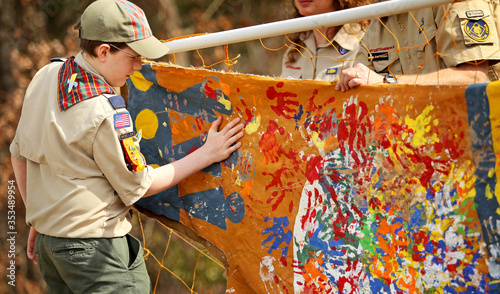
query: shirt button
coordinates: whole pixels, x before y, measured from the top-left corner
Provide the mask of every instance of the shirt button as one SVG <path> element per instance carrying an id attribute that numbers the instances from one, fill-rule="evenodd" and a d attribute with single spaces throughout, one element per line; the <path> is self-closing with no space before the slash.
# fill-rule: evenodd
<path id="1" fill-rule="evenodd" d="M 74 250 L 70 250 L 69 253 L 71 255 L 75 254 L 74 253 Z"/>
<path id="2" fill-rule="evenodd" d="M 411 59 L 411 53 L 407 53 L 407 58 L 410 59 Z"/>
<path id="3" fill-rule="evenodd" d="M 406 28 L 406 24 L 401 24 L 400 28 L 401 26 L 401 29 L 405 30 Z"/>

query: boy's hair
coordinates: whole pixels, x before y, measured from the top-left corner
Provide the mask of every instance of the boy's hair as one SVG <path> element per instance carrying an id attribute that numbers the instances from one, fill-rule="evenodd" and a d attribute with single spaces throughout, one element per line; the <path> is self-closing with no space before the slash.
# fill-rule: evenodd
<path id="1" fill-rule="evenodd" d="M 79 45 L 82 51 L 94 57 L 97 57 L 96 50 L 100 45 L 105 44 L 110 44 L 114 45 L 114 46 L 110 46 L 110 52 L 113 53 L 117 52 L 119 50 L 114 47 L 115 45 L 118 48 L 123 49 L 127 47 L 126 43 L 120 42 L 108 42 L 84 39 L 80 37 L 79 40 L 80 40 L 80 44 Z M 77 30 L 80 30 L 81 26 L 81 22 L 79 22 L 73 27 Z"/>

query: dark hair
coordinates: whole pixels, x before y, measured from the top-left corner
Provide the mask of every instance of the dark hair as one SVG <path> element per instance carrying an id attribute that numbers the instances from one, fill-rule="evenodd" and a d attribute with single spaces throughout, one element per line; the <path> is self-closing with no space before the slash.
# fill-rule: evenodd
<path id="1" fill-rule="evenodd" d="M 365 5 L 370 4 L 374 2 L 374 0 L 333 0 L 335 10 L 333 11 L 338 11 L 346 9 Z M 301 40 L 301 36 L 305 32 L 300 32 L 292 35 L 290 39 L 292 43 L 291 48 L 300 48 L 305 46 L 304 42 Z M 287 55 L 287 59 L 286 64 L 292 63 L 296 61 L 296 58 L 299 53 L 297 50 L 290 50 Z M 338 31 L 339 31 L 340 27 L 329 27 L 326 33 L 326 37 L 330 40 L 335 36 Z M 292 18 L 304 17 L 298 12 L 300 11 L 296 8 L 294 4 L 294 0 L 290 0 L 294 9 Z M 364 30 L 369 26 L 370 20 L 365 20 L 357 22 Z"/>
<path id="2" fill-rule="evenodd" d="M 126 43 L 120 42 L 109 42 L 93 40 L 89 40 L 79 37 L 80 43 L 79 45 L 82 51 L 89 54 L 94 57 L 97 57 L 96 50 L 100 45 L 105 44 L 111 44 L 117 47 L 118 48 L 123 49 L 127 47 Z M 74 29 L 76 29 L 80 31 L 81 27 L 81 22 L 79 21 L 74 27 Z M 110 52 L 113 53 L 117 52 L 119 50 L 110 45 Z"/>

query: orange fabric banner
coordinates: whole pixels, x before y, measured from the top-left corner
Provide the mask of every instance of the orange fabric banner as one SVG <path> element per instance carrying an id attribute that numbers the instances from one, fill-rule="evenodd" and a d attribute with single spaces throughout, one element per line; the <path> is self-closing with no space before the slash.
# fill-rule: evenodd
<path id="1" fill-rule="evenodd" d="M 334 85 L 325 82 L 290 80 L 146 64 L 131 79 L 129 105 L 137 130 L 142 132 L 141 149 L 149 165 L 160 166 L 181 158 L 202 145 L 211 123 L 221 114 L 226 122 L 239 116 L 245 123 L 243 146 L 225 161 L 207 168 L 165 192 L 140 200 L 139 206 L 157 215 L 160 220 L 167 218 L 185 227 L 220 250 L 227 266 L 227 293 L 388 293 L 460 292 L 481 293 L 494 292 L 500 275 L 497 224 L 499 209 L 496 188 L 498 131 L 500 114 L 496 84 L 472 86 L 428 86 L 394 85 L 366 86 L 343 93 L 334 90 Z"/>

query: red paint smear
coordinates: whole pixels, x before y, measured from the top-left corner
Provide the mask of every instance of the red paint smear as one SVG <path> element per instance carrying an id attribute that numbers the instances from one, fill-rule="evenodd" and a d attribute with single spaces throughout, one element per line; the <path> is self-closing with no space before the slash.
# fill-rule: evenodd
<path id="1" fill-rule="evenodd" d="M 306 193 L 308 201 L 308 206 L 306 207 L 310 207 L 302 217 L 301 220 L 301 226 L 302 230 L 306 230 L 305 224 L 308 223 L 313 223 L 316 217 L 317 213 L 316 209 L 313 208 L 319 203 L 323 203 L 323 197 L 315 187 L 314 191 L 310 191 L 306 191 Z M 310 231 L 309 232 L 309 238 L 311 238 L 314 232 Z M 313 192 L 314 192 L 314 196 L 313 197 Z"/>
<path id="2" fill-rule="evenodd" d="M 263 172 L 263 175 L 270 175 L 272 178 L 271 182 L 265 187 L 265 191 L 272 187 L 280 188 L 274 190 L 271 194 L 267 201 L 268 204 L 274 201 L 274 203 L 272 206 L 272 210 L 275 211 L 284 199 L 287 192 L 291 192 L 295 186 L 293 182 L 287 182 L 285 186 L 282 181 L 282 175 L 287 175 L 286 177 L 293 172 L 291 170 L 285 167 L 279 169 L 274 173 Z"/>
<path id="3" fill-rule="evenodd" d="M 337 285 L 339 292 L 340 293 L 344 293 L 344 289 L 346 285 L 350 285 L 351 293 L 358 293 L 359 291 L 359 276 L 354 276 L 350 275 L 346 276 L 344 275 L 340 277 L 339 278 Z M 347 259 L 347 265 L 346 272 L 351 272 L 355 270 L 357 266 L 360 261 L 358 260 L 351 261 L 350 259 Z"/>
<path id="4" fill-rule="evenodd" d="M 313 183 L 314 181 L 319 180 L 319 171 L 323 169 L 324 165 L 324 159 L 320 156 L 312 156 L 307 160 L 306 167 L 306 179 L 307 179 L 309 183 Z"/>
<path id="5" fill-rule="evenodd" d="M 211 85 L 212 81 L 208 80 L 205 84 L 203 88 L 203 93 L 208 97 L 212 99 L 216 99 L 217 95 L 217 94 L 216 90 L 215 90 L 209 86 L 209 82 Z"/>
<path id="6" fill-rule="evenodd" d="M 275 87 L 269 87 L 266 92 L 266 96 L 271 100 L 276 100 L 277 105 L 270 105 L 271 109 L 279 116 L 283 116 L 284 118 L 291 119 L 292 117 L 286 113 L 296 114 L 297 110 L 291 108 L 287 105 L 296 106 L 300 106 L 299 102 L 294 100 L 288 100 L 285 98 L 289 97 L 293 98 L 297 97 L 297 94 L 289 92 L 283 92 L 281 93 L 276 91 Z M 284 84 L 283 82 L 279 82 L 276 86 L 279 88 L 282 88 Z"/>
<path id="7" fill-rule="evenodd" d="M 243 112 L 240 108 L 236 107 L 236 111 L 241 115 L 245 114 L 246 116 L 246 118 L 243 118 L 243 122 L 245 127 L 250 123 L 251 123 L 254 117 L 253 111 L 248 108 L 247 107 Z M 242 102 L 244 101 L 242 100 L 241 100 Z M 246 107 L 246 105 L 244 106 Z"/>
<path id="8" fill-rule="evenodd" d="M 425 252 L 416 252 L 418 251 L 418 247 L 417 245 L 413 245 L 413 249 L 412 258 L 413 260 L 419 262 L 423 262 L 425 260 L 426 256 Z"/>
<path id="9" fill-rule="evenodd" d="M 318 94 L 318 90 L 316 89 L 315 89 L 312 96 L 309 100 L 307 106 L 306 105 L 305 110 L 309 112 L 313 112 L 318 109 L 318 108 L 314 102 L 314 99 L 317 94 Z"/>
<path id="10" fill-rule="evenodd" d="M 351 150 L 350 154 L 353 158 L 358 166 L 362 163 L 361 162 L 355 150 L 361 150 L 366 147 L 365 135 L 369 132 L 371 132 L 372 126 L 370 120 L 365 120 L 368 110 L 367 104 L 361 101 L 359 103 L 359 107 L 355 104 L 351 104 L 347 106 L 344 113 L 345 117 L 339 123 L 338 133 L 337 135 L 339 142 L 339 146 L 342 153 L 345 157 L 347 155 L 346 148 L 347 146 Z M 364 162 L 370 161 L 368 160 Z"/>
<path id="11" fill-rule="evenodd" d="M 281 146 L 277 144 L 277 140 L 275 132 L 278 131 L 282 136 L 285 132 L 285 129 L 282 127 L 278 127 L 277 123 L 273 121 L 270 121 L 266 131 L 262 136 L 259 145 L 260 149 L 264 155 L 264 164 L 268 164 L 269 160 L 273 163 L 278 160 L 278 151 L 280 150 Z"/>
<path id="12" fill-rule="evenodd" d="M 448 271 L 453 272 L 457 272 L 457 265 L 455 264 L 448 264 L 447 267 Z"/>

